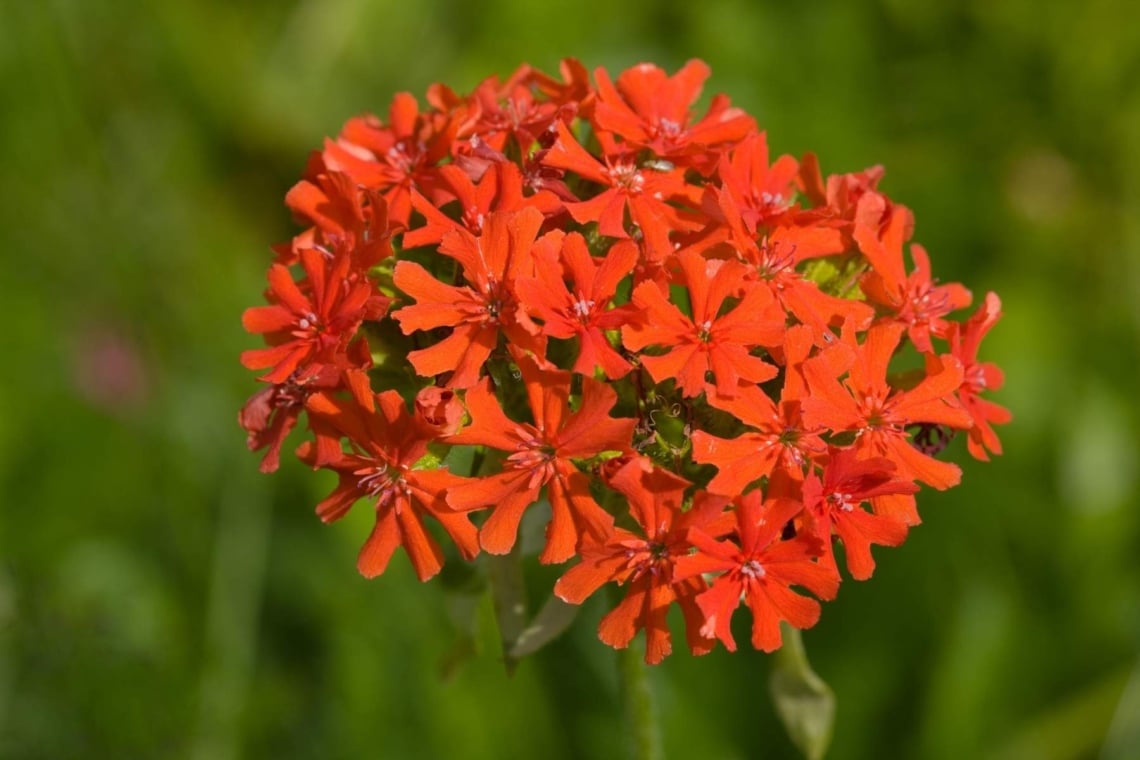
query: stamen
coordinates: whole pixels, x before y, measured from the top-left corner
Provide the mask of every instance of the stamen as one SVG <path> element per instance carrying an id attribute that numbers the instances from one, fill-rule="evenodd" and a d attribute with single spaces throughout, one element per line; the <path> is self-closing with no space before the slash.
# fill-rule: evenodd
<path id="1" fill-rule="evenodd" d="M 609 172 L 611 178 L 615 186 L 632 193 L 640 193 L 644 188 L 645 184 L 645 180 L 643 176 L 633 163 L 621 163 L 612 167 Z"/>
<path id="2" fill-rule="evenodd" d="M 750 560 L 741 566 L 741 572 L 744 576 L 755 579 L 760 579 L 766 577 L 766 571 L 762 565 L 756 560 Z"/>
<path id="3" fill-rule="evenodd" d="M 390 488 L 392 484 L 392 480 L 388 475 L 388 464 L 381 464 L 377 466 L 356 471 L 354 474 L 361 475 L 357 485 L 370 496 L 378 496 Z"/>
<path id="4" fill-rule="evenodd" d="M 829 502 L 835 507 L 845 512 L 850 512 L 855 508 L 855 504 L 852 500 L 853 497 L 849 494 L 841 492 L 834 492 L 827 497 Z"/>
<path id="5" fill-rule="evenodd" d="M 761 193 L 760 198 L 765 205 L 772 206 L 782 206 L 784 203 L 784 198 L 782 193 L 773 194 L 765 191 Z"/>
<path id="6" fill-rule="evenodd" d="M 668 138 L 675 138 L 680 134 L 681 130 L 680 124 L 670 119 L 663 118 L 659 120 L 658 125 L 659 130 L 662 135 Z"/>
<path id="7" fill-rule="evenodd" d="M 591 312 L 595 305 L 595 301 L 581 298 L 572 305 L 572 308 L 576 316 L 580 318 L 584 318 Z"/>
<path id="8" fill-rule="evenodd" d="M 973 365 L 967 371 L 965 375 L 965 383 L 975 392 L 979 392 L 987 389 L 987 385 L 985 377 L 985 372 L 982 366 L 978 365 Z"/>
<path id="9" fill-rule="evenodd" d="M 317 316 L 313 313 L 309 312 L 302 317 L 298 322 L 298 326 L 303 330 L 318 329 L 319 321 Z"/>

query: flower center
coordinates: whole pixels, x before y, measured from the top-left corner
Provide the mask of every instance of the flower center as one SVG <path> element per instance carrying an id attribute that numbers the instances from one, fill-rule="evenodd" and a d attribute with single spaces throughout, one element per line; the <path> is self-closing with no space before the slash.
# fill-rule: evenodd
<path id="1" fill-rule="evenodd" d="M 539 487 L 549 479 L 554 474 L 553 463 L 555 452 L 554 447 L 539 438 L 535 438 L 531 440 L 520 442 L 517 446 L 516 451 L 508 456 L 506 461 L 510 467 L 516 470 L 531 470 L 531 476 L 528 483 L 528 487 Z"/>
<path id="2" fill-rule="evenodd" d="M 311 334 L 318 333 L 322 329 L 318 318 L 316 314 L 312 312 L 308 312 L 299 319 L 297 323 L 299 330 L 302 334 L 297 337 L 306 337 Z"/>
<path id="3" fill-rule="evenodd" d="M 937 293 L 929 283 L 920 283 L 911 289 L 907 302 L 900 311 L 899 317 L 911 324 L 918 324 L 927 323 L 949 311 L 949 300 L 945 293 Z"/>
<path id="4" fill-rule="evenodd" d="M 409 149 L 410 147 L 408 140 L 400 140 L 388 150 L 386 154 L 387 163 L 398 171 L 406 175 L 410 175 L 414 173 L 418 163 L 419 155 L 413 155 Z M 416 145 L 420 150 L 422 153 L 426 146 Z"/>
<path id="5" fill-rule="evenodd" d="M 634 580 L 647 574 L 657 576 L 669 570 L 671 563 L 669 548 L 665 542 L 652 540 L 632 540 L 623 542 L 625 548 L 626 566 L 630 572 L 629 580 Z"/>
<path id="6" fill-rule="evenodd" d="M 885 418 L 885 397 L 886 393 L 881 391 L 866 394 L 862 396 L 861 410 L 866 422 L 866 428 L 880 428 L 888 424 Z"/>
<path id="7" fill-rule="evenodd" d="M 833 507 L 846 512 L 851 512 L 855 507 L 855 503 L 852 501 L 853 497 L 849 494 L 842 492 L 835 492 L 828 495 L 827 500 Z"/>
<path id="8" fill-rule="evenodd" d="M 491 324 L 497 324 L 507 304 L 504 289 L 493 277 L 489 277 L 487 283 L 483 289 L 483 308 L 486 315 L 485 320 Z"/>
<path id="9" fill-rule="evenodd" d="M 698 331 L 698 339 L 701 341 L 706 343 L 710 341 L 712 324 L 711 320 L 706 320 L 697 325 Z"/>
<path id="10" fill-rule="evenodd" d="M 272 403 L 275 408 L 286 409 L 303 406 L 312 391 L 298 382 L 293 375 L 285 383 L 277 387 L 276 391 L 272 397 Z"/>
<path id="11" fill-rule="evenodd" d="M 761 203 L 769 213 L 773 213 L 782 211 L 788 206 L 787 202 L 782 193 L 770 193 L 766 191 L 760 193 L 760 199 Z"/>
<path id="12" fill-rule="evenodd" d="M 678 122 L 665 118 L 661 118 L 658 122 L 658 133 L 664 137 L 671 139 L 676 138 L 681 132 L 681 126 Z"/>
<path id="13" fill-rule="evenodd" d="M 750 560 L 741 566 L 740 570 L 741 574 L 749 578 L 756 579 L 763 579 L 766 575 L 766 571 L 762 565 L 756 560 Z"/>
<path id="14" fill-rule="evenodd" d="M 758 273 L 761 277 L 768 280 L 773 279 L 785 272 L 793 273 L 795 264 L 795 245 L 778 246 L 770 243 L 765 237 L 760 244 L 761 257 L 757 267 Z"/>
<path id="15" fill-rule="evenodd" d="M 583 298 L 579 298 L 576 302 L 573 303 L 572 308 L 575 315 L 583 319 L 588 316 L 595 306 L 595 301 Z"/>
<path id="16" fill-rule="evenodd" d="M 639 193 L 644 189 L 645 183 L 644 177 L 633 163 L 622 162 L 610 168 L 609 173 L 614 186 L 630 193 Z"/>
<path id="17" fill-rule="evenodd" d="M 972 365 L 965 371 L 965 380 L 964 384 L 972 391 L 976 393 L 986 390 L 987 386 L 984 369 L 979 365 Z"/>
<path id="18" fill-rule="evenodd" d="M 410 492 L 408 485 L 403 479 L 403 468 L 390 468 L 388 464 L 382 463 L 377 465 L 356 470 L 354 474 L 358 476 L 358 487 L 369 496 L 377 498 L 377 506 L 383 506 L 394 497 L 401 494 L 407 496 Z"/>
<path id="19" fill-rule="evenodd" d="M 478 234 L 482 232 L 485 220 L 485 215 L 479 211 L 478 207 L 473 206 L 466 209 L 463 214 L 464 224 L 473 234 Z"/>

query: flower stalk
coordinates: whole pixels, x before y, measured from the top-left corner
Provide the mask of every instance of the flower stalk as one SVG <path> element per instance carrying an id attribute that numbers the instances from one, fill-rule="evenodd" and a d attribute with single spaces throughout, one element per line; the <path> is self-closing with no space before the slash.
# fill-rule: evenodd
<path id="1" fill-rule="evenodd" d="M 617 651 L 619 686 L 631 750 L 631 760 L 664 760 L 657 707 L 648 671 L 638 647 L 632 645 Z"/>

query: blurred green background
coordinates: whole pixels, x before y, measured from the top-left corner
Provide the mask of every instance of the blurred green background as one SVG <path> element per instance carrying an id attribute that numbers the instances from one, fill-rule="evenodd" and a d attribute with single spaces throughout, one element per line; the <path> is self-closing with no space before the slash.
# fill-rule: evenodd
<path id="1" fill-rule="evenodd" d="M 0 384 L 0 758 L 521 758 L 622 757 L 626 746 L 612 652 L 593 636 L 602 600 L 586 605 L 574 630 L 506 678 L 487 625 L 474 659 L 439 677 L 456 640 L 440 583 L 418 584 L 402 555 L 380 580 L 358 578 L 353 558 L 370 525 L 366 508 L 336 526 L 321 526 L 311 509 L 331 483 L 290 462 L 273 478 L 259 475 L 234 416 L 256 384 L 236 357 L 257 342 L 239 329 L 242 309 L 259 301 L 270 245 L 294 231 L 281 199 L 320 140 L 361 110 L 384 112 L 392 93 L 444 81 L 463 91 L 526 60 L 551 72 L 566 54 L 615 71 L 646 59 L 672 70 L 696 56 L 714 68 L 705 92 L 724 91 L 758 118 L 776 152 L 816 151 L 826 172 L 886 165 L 885 191 L 914 210 L 938 276 L 1001 294 L 1007 314 L 983 346 L 983 357 L 1003 364 L 1015 423 L 1000 431 L 1007 453 L 989 466 L 967 459 L 961 440 L 953 448 L 966 473 L 960 489 L 919 499 L 925 521 L 898 550 L 880 550 L 874 580 L 847 584 L 805 639 L 815 666 L 839 698 L 832 758 L 1031 758 L 1129 760 L 1140 757 L 1140 404 L 1135 403 L 1140 327 L 1140 30 L 1129 2 L 748 2 L 612 2 L 288 0 L 232 1 L 0 0 L 0 222 L 4 368 Z M 767 699 L 767 658 L 721 650 L 699 660 L 679 652 L 650 674 L 660 699 L 668 757 L 795 758 Z"/>

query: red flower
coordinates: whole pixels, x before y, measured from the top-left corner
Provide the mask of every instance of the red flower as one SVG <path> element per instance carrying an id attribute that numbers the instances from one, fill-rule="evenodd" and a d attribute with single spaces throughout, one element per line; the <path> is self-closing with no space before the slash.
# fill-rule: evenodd
<path id="1" fill-rule="evenodd" d="M 588 100 L 593 91 L 589 82 L 589 73 L 580 61 L 574 58 L 565 58 L 560 61 L 559 70 L 562 76 L 561 81 L 536 69 L 531 71 L 536 87 L 554 102 L 563 105 L 577 105 Z"/>
<path id="2" fill-rule="evenodd" d="M 979 343 L 1002 314 L 996 294 L 965 321 L 950 318 L 971 299 L 963 285 L 937 283 L 924 248 L 912 244 L 913 214 L 877 190 L 882 168 L 823 177 L 814 155 L 774 157 L 752 118 L 718 94 L 703 117 L 694 108 L 710 69 L 694 59 L 672 75 L 650 63 L 634 66 L 613 79 L 567 58 L 553 77 L 524 64 L 504 79 L 492 75 L 467 94 L 432 84 L 424 111 L 408 93 L 396 94 L 385 120 L 360 115 L 315 153 L 285 201 L 304 231 L 276 247 L 264 305 L 244 311 L 245 329 L 264 336 L 265 347 L 241 355 L 264 383 L 238 413 L 250 448 L 263 451 L 262 471 L 276 470 L 286 437 L 304 421 L 308 439 L 296 452 L 308 466 L 337 472 L 338 485 L 316 508 L 323 521 L 337 520 L 362 498 L 373 502 L 377 520 L 357 563 L 367 577 L 381 573 L 401 545 L 422 580 L 440 572 L 446 532 L 464 558 L 513 550 L 527 508 L 550 513 L 541 563 L 581 559 L 556 582 L 557 596 L 576 604 L 612 580 L 626 595 L 602 620 L 598 636 L 619 649 L 645 630 L 647 662 L 658 663 L 671 652 L 670 607 L 679 605 L 691 651 L 703 655 L 719 639 L 734 650 L 730 619 L 743 600 L 752 609 L 752 644 L 769 652 L 781 645 L 780 621 L 810 627 L 841 581 L 833 542 L 841 542 L 850 575 L 863 580 L 874 572 L 873 545 L 899 545 L 917 518 L 918 482 L 943 489 L 959 482 L 959 467 L 936 459 L 950 428 L 968 430 L 970 454 L 982 460 L 1002 449 L 994 429 L 1011 415 L 982 396 L 1004 382 L 1000 369 L 977 359 Z M 905 332 L 925 361 L 924 369 L 889 376 L 889 365 L 910 362 L 900 347 Z M 465 463 L 464 478 L 439 467 L 441 461 Z M 934 351 L 935 338 L 949 342 L 948 353 Z"/>
<path id="3" fill-rule="evenodd" d="M 769 153 L 765 132 L 752 133 L 735 146 L 730 154 L 720 162 L 718 172 L 723 184 L 717 192 L 729 195 L 746 230 L 754 236 L 758 229 L 769 225 L 782 216 L 794 205 L 796 191 L 795 182 L 798 169 L 797 161 L 791 156 L 783 155 L 769 167 Z M 706 202 L 710 212 L 720 208 L 714 197 L 712 204 Z"/>
<path id="4" fill-rule="evenodd" d="M 570 170 L 586 180 L 602 185 L 605 189 L 580 202 L 567 203 L 566 207 L 574 220 L 582 224 L 597 222 L 599 232 L 605 236 L 624 239 L 631 236 L 625 226 L 625 211 L 628 207 L 633 222 L 658 249 L 669 248 L 668 233 L 671 229 L 681 230 L 691 226 L 681 220 L 676 210 L 667 201 L 676 197 L 684 198 L 691 192 L 681 169 L 644 168 L 638 165 L 635 154 L 622 151 L 615 146 L 604 146 L 604 163 L 593 156 L 577 142 L 565 124 L 557 121 L 558 140 L 545 157 L 545 165 Z"/>
<path id="5" fill-rule="evenodd" d="M 239 412 L 239 424 L 247 433 L 247 445 L 251 452 L 266 448 L 260 467 L 261 471 L 267 473 L 276 471 L 279 466 L 280 449 L 284 440 L 296 424 L 308 392 L 291 381 L 282 384 L 265 386 L 248 399 Z M 333 369 L 334 383 L 338 382 L 337 373 Z"/>
<path id="6" fill-rule="evenodd" d="M 499 335 L 506 334 L 512 345 L 542 353 L 537 326 L 533 325 L 519 307 L 513 288 L 516 278 L 533 273 L 531 249 L 543 220 L 542 214 L 535 209 L 526 208 L 519 211 L 493 214 L 488 218 L 483 233 L 477 238 L 464 230 L 457 229 L 445 234 L 439 252 L 458 261 L 469 285 L 460 287 L 441 283 L 420 264 L 401 260 L 394 270 L 394 285 L 418 302 L 393 313 L 405 335 L 445 326 L 454 328 L 449 336 L 430 347 L 410 352 L 407 357 L 420 375 L 435 376 L 445 372 L 454 372 L 447 385 L 456 388 L 468 387 L 477 382 L 484 364 L 497 344 Z"/>
<path id="7" fill-rule="evenodd" d="M 834 296 L 823 292 L 816 283 L 804 278 L 799 266 L 804 261 L 841 252 L 843 247 L 841 235 L 835 229 L 821 226 L 778 226 L 758 241 L 745 228 L 735 203 L 727 193 L 720 193 L 721 207 L 729 227 L 725 232 L 740 257 L 754 267 L 756 279 L 767 287 L 781 307 L 813 330 L 816 345 L 826 345 L 834 339 L 832 327 L 841 324 L 861 330 L 869 325 L 874 315 L 873 309 L 863 302 Z"/>
<path id="8" fill-rule="evenodd" d="M 775 376 L 777 369 L 749 352 L 757 346 L 775 346 L 783 340 L 785 315 L 776 305 L 768 290 L 745 282 L 745 268 L 737 263 L 706 259 L 694 251 L 688 249 L 678 256 L 690 300 L 692 317 L 685 316 L 653 282 L 641 283 L 633 292 L 633 303 L 645 311 L 643 319 L 622 328 L 623 342 L 628 349 L 638 351 L 650 346 L 668 347 L 670 351 L 660 356 L 641 355 L 640 360 L 657 383 L 673 377 L 684 396 L 698 396 L 706 388 L 706 373 L 712 371 L 717 394 L 727 397 L 735 396 L 739 382 L 760 383 Z M 739 302 L 727 313 L 718 315 L 728 297 L 740 297 Z"/>
<path id="9" fill-rule="evenodd" d="M 474 235 L 482 234 L 487 218 L 494 212 L 516 211 L 526 206 L 532 206 L 545 213 L 553 213 L 561 208 L 562 202 L 550 191 L 542 190 L 532 195 L 524 196 L 523 178 L 517 165 L 506 161 L 493 163 L 484 170 L 478 184 L 472 180 L 469 172 L 452 163 L 439 168 L 440 186 L 435 202 L 413 191 L 412 206 L 425 217 L 425 224 L 406 232 L 401 241 L 405 249 L 438 244 L 449 231 L 464 229 Z M 458 203 L 459 221 L 453 220 L 441 211 L 439 207 L 448 205 L 450 196 Z"/>
<path id="10" fill-rule="evenodd" d="M 879 182 L 885 174 L 883 167 L 877 165 L 860 172 L 829 175 L 825 184 L 822 177 L 817 157 L 812 153 L 807 153 L 800 162 L 800 180 L 804 193 L 814 206 L 813 211 L 817 216 L 850 222 L 854 219 L 859 201 L 868 193 L 873 193 L 886 202 L 886 198 L 875 192 Z M 889 212 L 890 208 L 889 204 L 880 208 L 884 212 Z"/>
<path id="11" fill-rule="evenodd" d="M 333 391 L 347 385 L 356 393 L 370 397 L 367 375 L 364 370 L 370 363 L 366 342 L 358 340 L 349 346 L 349 353 L 355 355 L 348 366 L 316 365 L 302 372 L 295 372 L 283 382 L 264 387 L 250 397 L 239 412 L 239 424 L 247 433 L 247 446 L 252 451 L 266 449 L 260 468 L 262 472 L 269 473 L 278 470 L 280 450 L 284 440 L 296 424 L 309 396 L 317 391 Z M 339 444 L 323 438 L 318 437 L 318 444 L 331 450 L 339 450 Z"/>
<path id="12" fill-rule="evenodd" d="M 699 575 L 680 581 L 674 579 L 673 568 L 678 559 L 687 555 L 692 549 L 685 536 L 690 528 L 697 527 L 721 534 L 731 528 L 720 519 L 720 531 L 713 524 L 722 513 L 725 500 L 704 496 L 688 511 L 683 511 L 684 491 L 690 484 L 682 478 L 652 466 L 646 459 L 632 459 L 608 480 L 608 484 L 628 498 L 630 513 L 641 529 L 642 535 L 617 527 L 605 541 L 585 543 L 580 550 L 582 561 L 566 572 L 555 585 L 555 594 L 566 602 L 579 604 L 610 580 L 628 588 L 623 601 L 603 618 L 599 627 L 599 639 L 616 648 L 626 648 L 638 630 L 646 631 L 646 663 L 657 664 L 672 651 L 671 636 L 666 615 L 674 602 L 679 603 L 685 620 L 688 643 L 693 654 L 704 654 L 711 650 L 714 640 L 700 633 L 705 618 L 696 602 L 696 596 L 708 587 Z"/>
<path id="13" fill-rule="evenodd" d="M 915 268 L 910 275 L 904 277 L 903 244 L 909 233 L 910 213 L 902 207 L 896 207 L 890 216 L 885 229 L 880 237 L 876 218 L 881 205 L 874 195 L 866 195 L 861 201 L 855 227 L 854 236 L 861 250 L 874 268 L 861 279 L 861 287 L 868 297 L 890 309 L 895 319 L 907 326 L 908 336 L 918 351 L 932 352 L 931 334 L 944 338 L 950 325 L 943 317 L 951 312 L 969 305 L 972 297 L 969 291 L 960 284 L 935 285 L 931 278 L 929 259 L 924 248 L 918 244 L 910 246 Z M 871 221 L 866 220 L 867 209 L 871 209 Z"/>
<path id="14" fill-rule="evenodd" d="M 580 407 L 572 413 L 569 406 L 571 376 L 569 372 L 540 369 L 534 359 L 522 356 L 518 361 L 535 424 L 511 421 L 503 412 L 486 380 L 470 389 L 465 396 L 472 423 L 447 441 L 459 445 L 483 445 L 509 453 L 499 473 L 454 485 L 447 493 L 447 503 L 454 509 L 466 511 L 492 506 L 493 511 L 479 532 L 483 549 L 493 554 L 507 554 L 514 546 L 522 514 L 536 502 L 544 484 L 552 510 L 552 519 L 547 528 L 546 545 L 539 559 L 547 564 L 568 560 L 586 536 L 602 541 L 608 534 L 614 520 L 590 495 L 589 478 L 575 467 L 573 460 L 587 459 L 607 451 L 628 451 L 635 420 L 609 418 L 609 412 L 618 399 L 614 391 L 606 385 L 584 377 Z"/>
<path id="15" fill-rule="evenodd" d="M 620 241 L 611 246 L 606 256 L 599 261 L 591 256 L 584 239 L 579 233 L 571 233 L 564 238 L 558 258 L 551 254 L 537 264 L 535 278 L 523 278 L 517 284 L 516 289 L 527 311 L 542 322 L 543 333 L 554 338 L 578 338 L 579 351 L 571 371 L 590 376 L 599 364 L 608 378 L 616 379 L 627 374 L 632 367 L 611 345 L 605 334 L 606 330 L 616 330 L 631 320 L 637 311 L 631 306 L 608 308 L 620 281 L 632 272 L 639 255 L 638 247 L 631 241 Z M 563 278 L 564 272 L 572 280 L 573 294 Z"/>
<path id="16" fill-rule="evenodd" d="M 395 549 L 403 545 L 420 580 L 426 580 L 440 571 L 443 561 L 442 549 L 424 526 L 424 516 L 430 515 L 441 523 L 466 560 L 472 559 L 478 552 L 476 530 L 466 515 L 449 511 L 443 498 L 444 490 L 463 480 L 441 468 L 417 469 L 416 465 L 424 456 L 431 440 L 408 412 L 400 395 L 395 391 L 386 391 L 375 396 L 376 412 L 371 414 L 355 403 L 321 394 L 311 396 L 307 405 L 310 416 L 326 424 L 348 439 L 351 450 L 325 466 L 339 474 L 339 486 L 317 506 L 317 515 L 325 522 L 337 521 L 361 498 L 374 498 L 377 515 L 375 526 L 360 552 L 357 569 L 369 579 L 384 572 Z M 316 459 L 315 448 L 307 442 L 297 453 L 312 465 Z"/>
<path id="17" fill-rule="evenodd" d="M 822 427 L 807 427 L 801 416 L 801 401 L 790 396 L 777 405 L 758 387 L 745 385 L 734 399 L 709 398 L 713 406 L 727 412 L 753 429 L 733 439 L 724 439 L 698 429 L 692 435 L 694 461 L 716 465 L 718 472 L 707 487 L 711 492 L 730 496 L 742 493 L 760 478 L 769 476 L 777 468 L 797 479 L 802 478 L 805 466 L 825 451 L 826 447 L 821 438 Z"/>
<path id="18" fill-rule="evenodd" d="M 337 364 L 337 357 L 354 337 L 362 321 L 379 319 L 389 307 L 390 299 L 380 294 L 369 280 L 359 277 L 349 281 L 350 259 L 344 255 L 331 260 L 313 248 L 301 251 L 301 262 L 307 275 L 303 291 L 294 281 L 288 269 L 280 264 L 273 264 L 269 271 L 269 295 L 272 305 L 248 308 L 243 315 L 243 325 L 248 332 L 265 334 L 269 348 L 244 351 L 241 358 L 243 365 L 251 369 L 273 368 L 259 379 L 273 383 L 283 383 L 297 370 L 311 364 Z"/>
<path id="19" fill-rule="evenodd" d="M 478 117 L 472 131 L 495 149 L 501 151 L 507 149 L 507 138 L 513 138 L 513 148 L 525 156 L 557 117 L 559 108 L 556 102 L 536 100 L 530 84 L 532 73 L 529 67 L 521 67 L 506 83 L 500 84 L 495 76 L 481 82 L 470 97 Z"/>
<path id="20" fill-rule="evenodd" d="M 994 454 L 1002 454 L 1001 443 L 991 425 L 1008 423 L 1013 417 L 1007 409 L 982 398 L 978 395 L 987 390 L 999 390 L 1004 383 L 1004 376 L 1000 368 L 989 362 L 981 363 L 976 360 L 980 341 L 1001 316 L 1001 301 L 995 293 L 989 292 L 986 296 L 981 307 L 963 324 L 953 323 L 948 337 L 951 353 L 964 365 L 963 381 L 958 390 L 958 397 L 963 407 L 974 420 L 968 434 L 968 450 L 976 459 L 988 461 L 987 449 Z"/>
<path id="21" fill-rule="evenodd" d="M 291 245 L 278 246 L 278 263 L 289 265 L 296 261 L 298 251 L 307 248 L 317 248 L 329 256 L 336 250 L 351 251 L 353 269 L 363 272 L 392 254 L 386 202 L 378 192 L 360 187 L 346 174 L 339 172 L 328 172 L 317 175 L 313 181 L 303 180 L 292 187 L 286 195 L 286 203 L 295 216 L 313 225 L 310 229 L 294 238 Z"/>
<path id="22" fill-rule="evenodd" d="M 959 483 L 961 471 L 955 464 L 940 461 L 921 452 L 909 443 L 906 427 L 919 423 L 939 424 L 962 429 L 970 427 L 971 417 L 954 400 L 954 392 L 962 383 L 962 368 L 957 359 L 948 355 L 931 360 L 927 376 L 916 386 L 908 390 L 894 390 L 886 382 L 888 364 L 901 338 L 903 326 L 897 323 L 874 325 L 868 332 L 866 341 L 854 352 L 844 345 L 838 345 L 825 355 L 804 362 L 804 372 L 813 395 L 803 401 L 804 416 L 809 423 L 825 426 L 836 432 L 847 431 L 857 433 L 855 447 L 864 456 L 886 457 L 900 466 L 901 474 L 942 490 Z M 850 366 L 850 373 L 843 387 L 836 376 Z M 834 361 L 833 352 L 844 352 L 849 360 L 841 363 Z"/>
<path id="23" fill-rule="evenodd" d="M 730 107 L 728 98 L 723 95 L 715 96 L 706 115 L 693 125 L 691 108 L 699 96 L 710 69 L 704 62 L 693 59 L 672 77 L 655 65 L 643 63 L 621 72 L 615 86 L 602 68 L 595 70 L 598 98 L 594 108 L 594 120 L 599 128 L 617 134 L 636 147 L 650 149 L 658 156 L 692 161 L 697 168 L 707 171 L 716 160 L 706 149 L 740 140 L 755 128 L 755 121 L 741 109 Z"/>
<path id="24" fill-rule="evenodd" d="M 697 602 L 706 619 L 702 633 L 719 638 L 730 652 L 737 648 L 730 627 L 731 615 L 743 600 L 753 614 L 752 645 L 767 652 L 777 650 L 783 643 L 778 622 L 785 620 L 798 629 L 810 628 L 819 620 L 820 606 L 816 600 L 793 592 L 789 586 L 802 586 L 823 599 L 833 598 L 838 588 L 838 576 L 813 560 L 823 551 L 818 538 L 801 534 L 789 540 L 780 540 L 784 526 L 802 510 L 802 503 L 777 498 L 764 501 L 760 492 L 755 490 L 736 500 L 737 542 L 716 540 L 697 527 L 689 531 L 689 541 L 698 549 L 696 554 L 678 559 L 674 579 L 690 578 L 706 573 L 722 573 L 712 581 L 711 588 L 698 596 Z"/>
<path id="25" fill-rule="evenodd" d="M 391 219 L 398 225 L 407 226 L 411 212 L 410 195 L 413 188 L 424 190 L 431 187 L 435 169 L 449 154 L 458 126 L 455 120 L 438 113 L 421 114 L 415 97 L 408 93 L 398 93 L 391 104 L 388 125 L 373 116 L 356 117 L 347 123 L 336 141 L 326 140 L 322 156 L 325 164 L 331 170 L 345 172 L 362 186 L 380 191 L 387 202 Z"/>
<path id="26" fill-rule="evenodd" d="M 843 541 L 848 571 L 856 580 L 866 580 L 872 575 L 875 565 L 870 548 L 872 544 L 897 546 L 905 540 L 908 530 L 906 523 L 891 516 L 873 514 L 862 509 L 861 504 L 873 498 L 890 494 L 914 494 L 920 487 L 909 481 L 897 479 L 895 463 L 880 457 L 859 460 L 856 450 L 832 448 L 821 479 L 813 473 L 806 478 L 802 487 L 802 499 L 814 533 L 823 543 L 825 550 L 821 561 L 824 566 L 835 568 L 831 537 L 833 531 Z"/>

